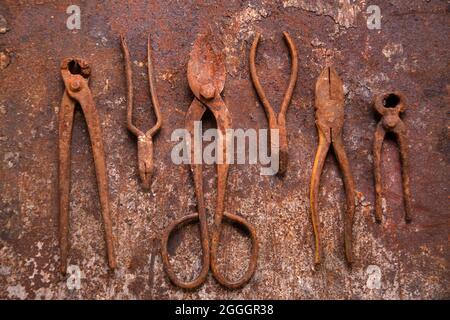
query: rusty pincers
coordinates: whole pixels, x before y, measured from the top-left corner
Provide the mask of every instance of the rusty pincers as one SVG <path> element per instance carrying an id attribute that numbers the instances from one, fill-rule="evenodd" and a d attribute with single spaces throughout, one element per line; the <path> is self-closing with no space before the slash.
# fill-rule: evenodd
<path id="1" fill-rule="evenodd" d="M 411 213 L 411 202 L 410 181 L 408 172 L 409 168 L 407 145 L 407 131 L 406 126 L 399 116 L 407 107 L 403 94 L 397 92 L 381 95 L 376 96 L 373 106 L 375 110 L 382 116 L 381 120 L 378 124 L 375 133 L 373 149 L 374 161 L 374 173 L 376 196 L 375 215 L 376 221 L 380 223 L 382 219 L 382 195 L 381 172 L 380 161 L 381 163 L 381 151 L 384 138 L 387 132 L 391 132 L 395 134 L 400 148 L 400 155 L 402 163 L 402 177 L 404 198 L 405 210 L 405 219 L 408 223 L 412 220 Z"/>
<path id="2" fill-rule="evenodd" d="M 110 218 L 109 195 L 107 175 L 103 143 L 102 138 L 100 121 L 88 83 L 91 73 L 91 69 L 88 63 L 82 59 L 76 58 L 67 58 L 62 61 L 60 70 L 65 86 L 65 90 L 63 96 L 59 113 L 59 211 L 60 217 L 59 224 L 61 259 L 61 272 L 66 274 L 69 244 L 69 223 L 70 181 L 70 156 L 72 132 L 75 108 L 77 103 L 81 106 L 88 128 L 91 142 L 93 155 L 104 227 L 109 266 L 112 269 L 116 268 L 116 260 L 114 250 L 111 218 Z"/>

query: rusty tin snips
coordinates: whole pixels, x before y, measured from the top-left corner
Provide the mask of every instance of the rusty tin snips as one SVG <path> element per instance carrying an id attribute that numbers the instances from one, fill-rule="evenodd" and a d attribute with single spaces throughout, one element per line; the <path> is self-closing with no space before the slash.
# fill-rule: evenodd
<path id="1" fill-rule="evenodd" d="M 310 197 L 311 215 L 315 240 L 315 264 L 320 264 L 321 256 L 320 222 L 317 210 L 318 194 L 319 190 L 320 178 L 326 157 L 330 147 L 332 146 L 341 170 L 346 194 L 346 213 L 344 216 L 344 231 L 345 253 L 347 261 L 350 265 L 353 261 L 352 250 L 352 228 L 355 209 L 355 197 L 354 182 L 349 163 L 344 147 L 342 137 L 342 131 L 344 123 L 344 97 L 343 82 L 332 67 L 327 67 L 322 71 L 317 80 L 315 88 L 315 105 L 316 125 L 319 137 L 319 145 L 315 157 L 312 173 L 310 188 Z"/>
<path id="2" fill-rule="evenodd" d="M 148 37 L 147 46 L 147 65 L 149 88 L 156 119 L 155 125 L 146 132 L 144 132 L 137 128 L 133 123 L 132 117 L 133 109 L 133 90 L 132 71 L 129 50 L 125 38 L 122 34 L 120 37 L 122 49 L 124 57 L 127 86 L 127 129 L 137 137 L 138 157 L 138 169 L 143 189 L 150 189 L 153 172 L 153 137 L 160 129 L 162 125 L 162 118 L 160 110 L 160 106 L 156 92 L 151 53 L 152 53 L 150 40 L 150 36 Z"/>
<path id="3" fill-rule="evenodd" d="M 227 181 L 229 165 L 225 159 L 222 163 L 217 163 L 217 184 L 216 205 L 210 241 L 205 207 L 202 171 L 202 165 L 194 162 L 194 149 L 190 143 L 187 148 L 191 153 L 191 170 L 193 174 L 198 213 L 190 214 L 178 219 L 168 226 L 163 234 L 161 244 L 161 250 L 164 267 L 171 281 L 176 285 L 182 288 L 192 289 L 204 284 L 210 268 L 214 277 L 219 283 L 228 288 L 239 288 L 250 280 L 256 270 L 258 251 L 258 245 L 255 229 L 243 218 L 237 215 L 225 212 L 225 204 Z M 191 52 L 188 67 L 188 83 L 195 96 L 186 114 L 186 128 L 193 140 L 194 134 L 194 123 L 202 120 L 203 115 L 208 108 L 216 120 L 219 135 L 218 142 L 219 150 L 225 157 L 227 148 L 226 137 L 226 130 L 231 128 L 231 118 L 226 105 L 221 96 L 225 84 L 226 72 L 223 57 L 214 51 L 209 40 L 210 35 L 198 35 Z M 180 280 L 172 269 L 169 259 L 168 248 L 168 243 L 171 233 L 184 225 L 199 221 L 201 245 L 203 254 L 201 271 L 195 279 L 187 282 Z M 248 231 L 252 244 L 250 259 L 247 270 L 241 278 L 235 281 L 227 279 L 219 270 L 217 262 L 218 257 L 217 253 L 220 241 L 223 218 L 234 225 Z"/>
<path id="4" fill-rule="evenodd" d="M 405 211 L 405 218 L 406 222 L 412 221 L 411 210 L 411 198 L 409 172 L 408 147 L 407 142 L 407 129 L 405 123 L 401 120 L 400 115 L 407 107 L 404 96 L 399 92 L 394 92 L 377 96 L 373 104 L 374 109 L 382 116 L 381 120 L 378 124 L 374 136 L 373 154 L 374 158 L 374 175 L 376 196 L 375 213 L 375 218 L 379 224 L 382 220 L 382 194 L 381 171 L 381 165 L 380 167 L 382 145 L 386 134 L 390 132 L 394 133 L 398 143 L 400 151 L 400 156 L 402 164 L 402 176 L 403 192 Z"/>
<path id="5" fill-rule="evenodd" d="M 261 85 L 257 74 L 255 62 L 256 52 L 261 35 L 257 32 L 250 50 L 249 61 L 251 79 L 260 100 L 264 108 L 269 124 L 269 134 L 271 150 L 277 150 L 276 146 L 274 146 L 274 130 L 278 130 L 279 142 L 279 168 L 278 175 L 284 175 L 287 169 L 288 157 L 288 146 L 286 126 L 286 112 L 291 101 L 294 89 L 296 85 L 298 74 L 298 53 L 294 42 L 287 32 L 283 32 L 284 38 L 289 50 L 291 58 L 291 73 L 289 83 L 287 88 L 281 105 L 280 112 L 276 114 L 267 98 L 264 90 Z"/>
<path id="6" fill-rule="evenodd" d="M 59 233 L 61 256 L 61 272 L 66 274 L 69 245 L 69 220 L 71 143 L 75 107 L 77 102 L 81 107 L 86 121 L 91 142 L 103 220 L 106 244 L 109 266 L 112 270 L 116 268 L 116 260 L 114 250 L 112 230 L 112 224 L 110 215 L 109 196 L 107 173 L 101 129 L 100 121 L 88 83 L 91 73 L 91 69 L 87 62 L 82 59 L 76 58 L 67 58 L 62 61 L 60 70 L 65 86 L 64 92 L 59 112 L 59 218 Z"/>

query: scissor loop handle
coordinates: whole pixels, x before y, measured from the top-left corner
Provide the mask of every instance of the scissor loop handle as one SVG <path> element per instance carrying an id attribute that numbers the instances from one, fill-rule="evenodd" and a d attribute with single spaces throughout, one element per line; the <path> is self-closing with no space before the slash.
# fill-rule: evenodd
<path id="1" fill-rule="evenodd" d="M 259 249 L 255 228 L 251 225 L 243 218 L 237 215 L 228 213 L 224 213 L 224 219 L 249 232 L 252 247 L 249 260 L 249 264 L 245 273 L 240 279 L 232 281 L 226 278 L 219 270 L 217 263 L 217 255 L 220 242 L 221 225 L 215 227 L 211 243 L 211 268 L 213 275 L 218 282 L 229 289 L 236 289 L 241 287 L 251 279 L 256 269 Z"/>
<path id="2" fill-rule="evenodd" d="M 200 220 L 200 216 L 197 212 L 193 214 L 187 215 L 174 221 L 163 233 L 161 241 L 161 252 L 163 264 L 169 278 L 176 286 L 186 289 L 192 289 L 196 288 L 205 282 L 208 274 L 210 263 L 210 255 L 209 242 L 207 230 L 203 230 L 204 226 Z M 175 231 L 182 228 L 183 226 L 197 222 L 198 221 L 200 222 L 203 259 L 203 264 L 199 274 L 193 281 L 184 281 L 179 279 L 174 272 L 169 260 L 168 248 L 168 244 L 171 234 Z"/>

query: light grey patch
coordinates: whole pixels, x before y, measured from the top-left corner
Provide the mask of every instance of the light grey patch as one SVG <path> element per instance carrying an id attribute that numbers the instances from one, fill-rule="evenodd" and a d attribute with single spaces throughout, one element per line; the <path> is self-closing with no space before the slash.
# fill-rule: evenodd
<path id="1" fill-rule="evenodd" d="M 10 275 L 11 271 L 11 268 L 9 266 L 1 265 L 0 266 L 0 275 L 6 276 Z"/>
<path id="2" fill-rule="evenodd" d="M 27 298 L 28 294 L 23 286 L 19 284 L 18 284 L 14 286 L 10 286 L 7 288 L 8 294 L 8 298 L 17 298 L 23 300 Z"/>
<path id="3" fill-rule="evenodd" d="M 366 285 L 368 289 L 380 289 L 381 287 L 381 283 L 382 273 L 380 267 L 376 265 L 369 265 L 366 270 L 365 272 L 367 276 L 367 278 Z"/>

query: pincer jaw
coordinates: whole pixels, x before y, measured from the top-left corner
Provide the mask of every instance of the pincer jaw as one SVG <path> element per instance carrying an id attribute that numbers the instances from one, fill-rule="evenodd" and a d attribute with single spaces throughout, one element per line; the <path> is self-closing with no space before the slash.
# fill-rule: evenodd
<path id="1" fill-rule="evenodd" d="M 149 190 L 151 186 L 151 182 L 153 173 L 153 147 L 152 138 L 146 135 L 140 135 L 138 138 L 138 166 L 140 178 L 142 183 L 142 187 L 146 190 Z"/>

